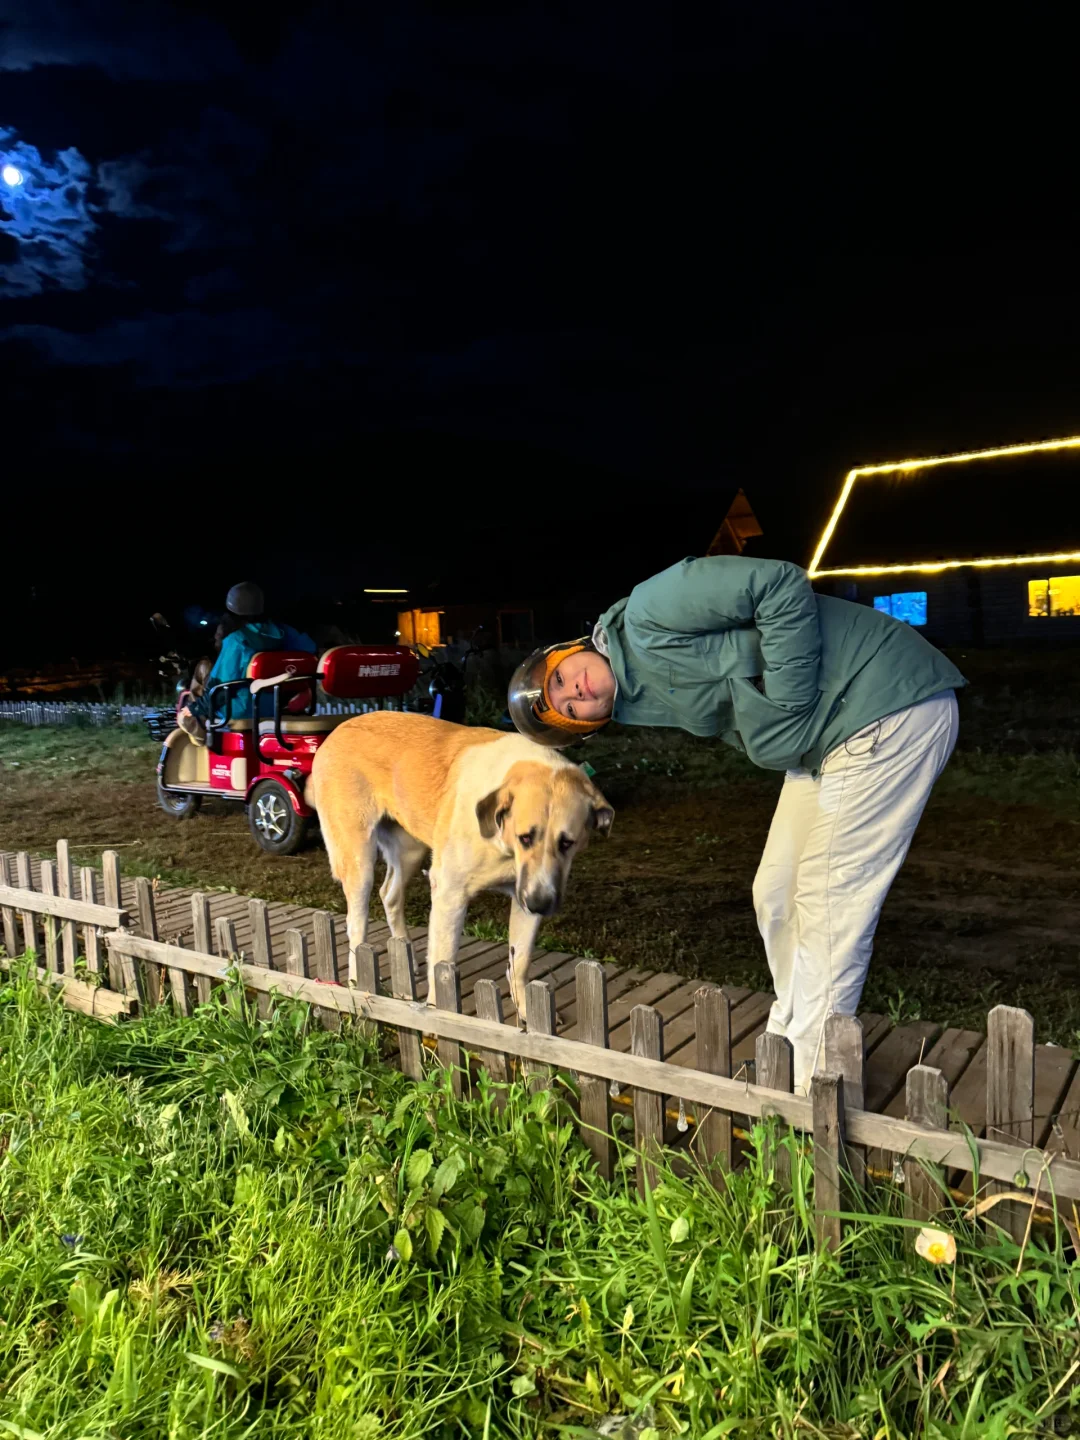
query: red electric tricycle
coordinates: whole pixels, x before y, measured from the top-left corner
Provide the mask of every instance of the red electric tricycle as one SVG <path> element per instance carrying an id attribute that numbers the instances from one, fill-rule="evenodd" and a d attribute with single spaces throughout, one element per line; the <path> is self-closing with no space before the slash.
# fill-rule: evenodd
<path id="1" fill-rule="evenodd" d="M 302 651 L 263 651 L 252 657 L 245 680 L 215 684 L 208 693 L 212 718 L 206 725 L 205 744 L 176 727 L 165 739 L 157 768 L 159 801 L 165 812 L 178 820 L 193 815 L 206 796 L 245 804 L 253 837 L 263 850 L 279 857 L 297 852 L 314 820 L 314 811 L 305 803 L 304 788 L 316 752 L 328 733 L 351 714 L 315 714 L 319 685 L 331 701 L 377 701 L 404 696 L 415 686 L 420 668 L 416 654 L 406 647 L 339 645 L 318 657 Z M 251 695 L 251 717 L 232 719 L 233 698 L 244 689 Z"/>

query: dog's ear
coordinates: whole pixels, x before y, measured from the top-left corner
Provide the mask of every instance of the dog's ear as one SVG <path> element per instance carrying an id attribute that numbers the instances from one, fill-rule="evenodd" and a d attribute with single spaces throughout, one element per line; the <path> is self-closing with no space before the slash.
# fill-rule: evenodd
<path id="1" fill-rule="evenodd" d="M 486 839 L 493 839 L 499 832 L 503 822 L 512 805 L 512 794 L 504 788 L 500 788 L 488 794 L 476 804 L 476 814 L 481 834 Z"/>
<path id="2" fill-rule="evenodd" d="M 600 791 L 592 782 L 587 780 L 586 784 L 588 797 L 591 803 L 591 825 L 601 837 L 607 838 L 614 818 L 614 810 Z"/>
<path id="3" fill-rule="evenodd" d="M 597 833 L 603 838 L 607 839 L 614 817 L 614 809 L 604 800 L 602 804 L 593 806 L 591 813 L 592 824 Z"/>

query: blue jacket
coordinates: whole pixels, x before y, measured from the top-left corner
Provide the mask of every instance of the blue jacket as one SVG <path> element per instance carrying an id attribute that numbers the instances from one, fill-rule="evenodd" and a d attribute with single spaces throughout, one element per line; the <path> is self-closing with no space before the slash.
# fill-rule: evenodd
<path id="1" fill-rule="evenodd" d="M 618 689 L 612 717 L 619 723 L 677 727 L 702 736 L 718 736 L 764 768 L 780 770 L 805 767 L 816 774 L 826 753 L 875 720 L 967 682 L 953 664 L 912 627 L 870 607 L 815 593 L 804 570 L 790 563 L 755 558 L 719 556 L 685 560 L 636 587 L 629 597 L 610 608 L 600 619 Z"/>
<path id="2" fill-rule="evenodd" d="M 205 716 L 209 714 L 208 692 L 214 684 L 246 679 L 252 657 L 261 650 L 300 650 L 315 654 L 317 648 L 311 638 L 287 625 L 263 620 L 247 624 L 225 637 L 207 683 L 206 692 L 190 707 L 194 712 Z M 237 719 L 250 717 L 252 712 L 251 699 L 247 686 L 233 692 L 231 715 Z M 215 700 L 215 713 L 224 713 L 223 696 Z"/>

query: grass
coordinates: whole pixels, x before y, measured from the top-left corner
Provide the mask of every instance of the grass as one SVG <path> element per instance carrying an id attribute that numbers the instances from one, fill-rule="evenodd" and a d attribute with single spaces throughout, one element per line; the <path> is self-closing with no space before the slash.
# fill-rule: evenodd
<path id="1" fill-rule="evenodd" d="M 1080 653 L 998 652 L 954 656 L 973 683 L 961 696 L 961 743 L 934 793 L 881 918 L 865 999 L 866 1009 L 982 1030 L 987 1009 L 998 1001 L 1026 1006 L 1035 1015 L 1039 1039 L 1072 1045 L 1080 1028 L 1080 887 L 1080 754 L 1075 717 L 1080 711 Z M 617 812 L 612 838 L 578 858 L 563 911 L 540 932 L 542 945 L 636 966 L 765 990 L 770 985 L 751 904 L 751 885 L 781 781 L 725 747 L 671 731 L 613 729 L 580 749 Z M 271 860 L 256 849 L 239 808 L 208 804 L 194 821 L 177 824 L 157 810 L 153 783 L 157 749 L 142 730 L 31 730 L 0 723 L 0 846 L 49 853 L 61 835 L 72 841 L 79 863 L 96 862 L 103 848 L 117 848 L 127 873 L 161 876 L 162 882 L 242 893 L 339 911 L 343 900 L 317 844 L 289 860 Z M 505 938 L 508 916 L 504 899 L 483 896 L 470 909 L 470 931 L 485 939 Z M 409 923 L 426 923 L 429 897 L 424 881 L 415 882 L 407 898 Z M 497 696 L 478 694 L 486 720 L 496 719 Z"/>
<path id="2" fill-rule="evenodd" d="M 215 1002 L 183 1021 L 163 1011 L 116 1029 L 71 1014 L 19 975 L 0 989 L 0 1434 L 54 1440 L 394 1437 L 668 1436 L 966 1440 L 1047 1433 L 1080 1399 L 1075 1360 L 1080 1271 L 1045 1235 L 1025 1248 L 948 1216 L 960 1253 L 954 1271 L 907 1255 L 902 1223 L 886 1212 L 856 1219 L 838 1256 L 814 1248 L 810 1166 L 796 1155 L 794 1192 L 780 1195 L 755 1151 L 724 1193 L 666 1170 L 645 1204 L 633 1189 L 633 1154 L 624 1150 L 615 1184 L 601 1183 L 576 1135 L 564 1091 L 534 1096 L 515 1086 L 502 1114 L 485 1083 L 473 1100 L 456 1101 L 438 1073 L 416 1085 L 383 1065 L 359 1036 L 311 1031 L 303 1008 L 282 1004 L 268 1023 Z"/>

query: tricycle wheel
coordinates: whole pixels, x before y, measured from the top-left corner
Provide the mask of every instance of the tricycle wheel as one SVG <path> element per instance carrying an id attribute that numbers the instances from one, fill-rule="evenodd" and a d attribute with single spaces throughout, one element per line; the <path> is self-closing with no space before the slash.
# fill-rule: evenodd
<path id="1" fill-rule="evenodd" d="M 293 855 L 301 846 L 307 833 L 307 821 L 296 813 L 289 794 L 281 784 L 272 779 L 259 784 L 252 792 L 248 808 L 249 825 L 256 841 L 263 850 L 275 856 Z"/>
<path id="2" fill-rule="evenodd" d="M 193 817 L 199 809 L 202 796 L 164 789 L 159 780 L 157 790 L 159 804 L 164 812 L 172 818 L 179 820 Z"/>

